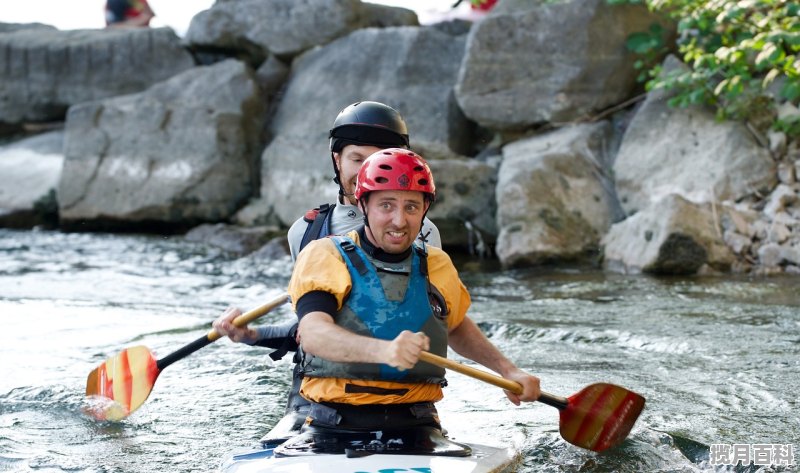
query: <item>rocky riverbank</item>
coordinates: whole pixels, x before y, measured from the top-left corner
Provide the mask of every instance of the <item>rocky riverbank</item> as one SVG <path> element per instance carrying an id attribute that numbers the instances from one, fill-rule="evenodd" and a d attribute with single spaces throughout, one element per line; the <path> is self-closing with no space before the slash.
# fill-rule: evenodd
<path id="1" fill-rule="evenodd" d="M 167 29 L 60 31 L 45 25 L 0 25 L 0 131 L 6 144 L 0 146 L 0 226 L 27 227 L 53 222 L 63 230 L 183 232 L 198 226 L 187 237 L 211 239 L 238 252 L 251 252 L 286 229 L 304 211 L 334 198 L 326 136 L 332 120 L 345 105 L 365 99 L 382 101 L 398 109 L 407 119 L 413 148 L 429 160 L 437 179 L 439 199 L 429 215 L 440 227 L 445 247 L 497 257 L 505 267 L 587 263 L 618 271 L 664 274 L 710 272 L 800 273 L 800 146 L 783 135 L 748 123 L 718 122 L 710 110 L 670 108 L 662 90 L 644 94 L 636 80 L 635 58 L 624 46 L 627 36 L 658 22 L 668 30 L 675 28 L 640 5 L 610 5 L 604 0 L 577 0 L 555 3 L 504 0 L 477 23 L 455 21 L 420 27 L 414 12 L 352 0 L 226 0 L 195 16 L 184 39 Z M 22 131 L 41 128 L 63 121 L 63 128 L 23 139 Z M 790 102 L 778 107 L 785 117 L 800 113 Z M 665 58 L 666 69 L 686 67 L 672 56 Z"/>

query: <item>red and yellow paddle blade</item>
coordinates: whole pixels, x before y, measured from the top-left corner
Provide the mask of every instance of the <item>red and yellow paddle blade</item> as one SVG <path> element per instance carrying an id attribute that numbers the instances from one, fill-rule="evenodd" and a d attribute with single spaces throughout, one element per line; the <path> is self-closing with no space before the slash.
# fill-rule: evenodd
<path id="1" fill-rule="evenodd" d="M 137 346 L 123 350 L 118 354 L 108 359 L 91 372 L 87 378 L 86 393 L 90 400 L 89 414 L 99 420 L 121 420 L 137 409 L 145 402 L 151 391 L 159 372 L 157 361 L 151 352 L 145 346 Z"/>
<path id="2" fill-rule="evenodd" d="M 586 387 L 568 398 L 568 407 L 560 411 L 560 433 L 565 440 L 580 447 L 599 452 L 618 445 L 627 437 L 644 407 L 645 400 L 641 395 L 619 386 L 607 383 L 596 383 Z"/>

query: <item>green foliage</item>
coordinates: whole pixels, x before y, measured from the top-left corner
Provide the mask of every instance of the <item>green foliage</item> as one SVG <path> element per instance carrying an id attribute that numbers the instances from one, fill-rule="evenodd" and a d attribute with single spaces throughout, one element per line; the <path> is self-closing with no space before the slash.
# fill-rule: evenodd
<path id="1" fill-rule="evenodd" d="M 783 119 L 779 119 L 775 122 L 774 127 L 776 130 L 785 132 L 788 136 L 800 137 L 800 115 L 796 115 Z"/>
<path id="2" fill-rule="evenodd" d="M 666 33 L 661 25 L 657 23 L 653 23 L 647 32 L 639 32 L 631 34 L 626 41 L 626 47 L 642 57 L 635 62 L 634 67 L 640 72 L 636 79 L 641 82 L 644 82 L 651 78 L 653 73 L 660 68 L 659 61 L 668 51 L 665 39 Z"/>
<path id="3" fill-rule="evenodd" d="M 795 0 L 609 0 L 610 3 L 646 3 L 651 10 L 665 14 L 677 22 L 677 50 L 690 70 L 662 74 L 660 66 L 651 62 L 664 51 L 663 31 L 652 27 L 649 32 L 635 33 L 629 37 L 627 47 L 643 57 L 636 65 L 641 71 L 640 80 L 646 81 L 647 90 L 662 88 L 675 92 L 670 102 L 674 106 L 709 105 L 716 109 L 718 117 L 751 120 L 770 116 L 769 124 L 795 136 L 800 136 L 800 124 L 795 120 L 779 123 L 775 118 L 775 101 L 800 102 L 800 4 Z"/>

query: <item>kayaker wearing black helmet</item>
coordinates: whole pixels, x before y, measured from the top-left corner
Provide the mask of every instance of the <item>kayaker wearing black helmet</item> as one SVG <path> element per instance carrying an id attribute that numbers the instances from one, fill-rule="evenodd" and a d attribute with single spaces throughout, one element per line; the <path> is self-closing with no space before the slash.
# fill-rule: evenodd
<path id="1" fill-rule="evenodd" d="M 345 107 L 337 116 L 329 132 L 331 158 L 334 172 L 334 180 L 339 186 L 338 202 L 334 204 L 325 204 L 316 209 L 310 211 L 292 225 L 288 233 L 289 245 L 293 260 L 310 241 L 332 234 L 343 234 L 360 226 L 363 221 L 363 215 L 357 206 L 354 194 L 357 173 L 365 159 L 378 150 L 392 147 L 401 148 L 409 148 L 409 137 L 405 122 L 398 111 L 382 103 L 371 101 L 360 101 Z M 420 239 L 433 246 L 441 247 L 439 232 L 433 223 L 426 219 L 420 234 Z"/>
<path id="2" fill-rule="evenodd" d="M 293 223 L 287 235 L 293 261 L 308 242 L 333 234 L 344 234 L 361 226 L 364 218 L 354 196 L 357 175 L 362 164 L 367 157 L 379 150 L 392 147 L 409 148 L 409 137 L 405 121 L 399 112 L 390 106 L 374 101 L 360 101 L 347 106 L 336 117 L 329 131 L 329 145 L 334 173 L 334 181 L 339 187 L 339 195 L 336 204 L 324 204 L 310 211 Z M 295 320 L 281 325 L 267 325 L 251 328 L 235 328 L 231 321 L 241 313 L 240 309 L 231 307 L 213 323 L 213 327 L 222 335 L 234 341 L 276 349 L 270 356 L 276 361 L 290 351 L 295 351 L 297 346 L 295 339 L 297 324 Z M 264 438 L 268 439 L 285 437 L 299 428 L 308 413 L 309 403 L 298 394 L 303 375 L 299 366 L 295 364 L 292 388 L 287 399 L 285 420 Z M 429 219 L 425 218 L 417 239 L 423 244 L 441 247 L 439 231 Z M 296 363 L 300 360 L 295 356 Z"/>

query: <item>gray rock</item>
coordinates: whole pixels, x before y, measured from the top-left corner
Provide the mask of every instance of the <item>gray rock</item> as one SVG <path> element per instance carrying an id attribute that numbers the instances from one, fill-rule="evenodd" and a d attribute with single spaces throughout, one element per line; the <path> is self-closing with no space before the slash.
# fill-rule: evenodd
<path id="1" fill-rule="evenodd" d="M 220 223 L 218 224 L 204 224 L 190 230 L 185 236 L 186 241 L 202 243 L 218 247 L 226 251 L 239 255 L 252 253 L 260 249 L 280 232 L 276 227 L 242 227 Z"/>
<path id="2" fill-rule="evenodd" d="M 273 238 L 251 255 L 252 258 L 258 260 L 272 260 L 291 257 L 288 242 L 286 235 L 282 236 Z"/>
<path id="3" fill-rule="evenodd" d="M 753 232 L 752 236 L 759 240 L 765 240 L 767 239 L 770 227 L 770 223 L 767 222 L 761 219 L 754 221 L 751 227 Z"/>
<path id="4" fill-rule="evenodd" d="M 600 239 L 614 220 L 616 202 L 612 187 L 608 183 L 608 169 L 604 164 L 611 131 L 609 124 L 605 123 L 571 126 L 540 136 L 505 145 L 497 183 L 498 221 L 499 233 L 496 252 L 503 265 L 511 267 L 563 261 L 596 261 Z"/>
<path id="5" fill-rule="evenodd" d="M 453 20 L 443 21 L 434 24 L 430 26 L 449 35 L 454 36 L 466 35 L 471 29 L 473 25 L 473 22 L 459 19 L 451 19 Z"/>
<path id="6" fill-rule="evenodd" d="M 618 194 L 626 213 L 631 214 L 668 195 L 677 193 L 694 202 L 735 201 L 759 191 L 765 194 L 776 185 L 775 164 L 767 150 L 759 146 L 743 124 L 736 122 L 718 122 L 711 111 L 697 108 L 674 108 L 667 105 L 668 96 L 661 91 L 650 92 L 626 131 L 613 168 Z M 665 64 L 665 70 L 681 67 L 674 58 Z"/>
<path id="7" fill-rule="evenodd" d="M 308 15 L 304 14 L 309 6 L 309 1 L 273 0 L 241 0 L 237 1 L 216 2 L 209 10 L 202 11 L 193 17 L 184 40 L 194 48 L 206 48 L 241 51 L 254 58 L 251 62 L 259 62 L 271 52 L 279 54 L 295 54 L 312 46 L 318 41 L 325 43 L 350 31 L 357 20 L 353 12 L 356 0 L 341 2 L 338 8 L 333 1 L 313 1 L 319 8 L 319 15 Z M 303 38 L 303 32 L 312 35 L 307 41 Z M 330 23 L 325 17 L 325 13 L 330 14 Z M 302 23 L 309 31 L 299 27 Z"/>
<path id="8" fill-rule="evenodd" d="M 63 149 L 64 131 L 54 131 L 24 139 L 8 145 L 0 146 L 0 227 L 28 228 L 42 224 L 53 224 L 57 219 L 57 204 L 55 200 L 55 190 L 58 185 L 64 160 Z M 49 210 L 48 205 L 53 205 L 52 215 L 46 215 Z"/>
<path id="9" fill-rule="evenodd" d="M 783 211 L 778 212 L 773 216 L 770 224 L 781 224 L 791 228 L 797 227 L 800 228 L 800 220 L 796 217 L 791 214 L 792 211 L 798 210 L 798 207 L 793 206 Z"/>
<path id="10" fill-rule="evenodd" d="M 797 182 L 796 172 L 796 168 L 795 163 L 779 162 L 778 164 L 777 171 L 778 179 L 780 183 L 787 184 L 791 185 Z"/>
<path id="11" fill-rule="evenodd" d="M 797 190 L 792 186 L 784 184 L 779 184 L 769 197 L 764 209 L 764 214 L 774 219 L 777 214 L 786 210 L 786 208 L 796 203 L 799 199 Z"/>
<path id="12" fill-rule="evenodd" d="M 733 252 L 740 255 L 744 255 L 747 251 L 751 245 L 752 241 L 749 237 L 742 235 L 733 231 L 726 231 L 724 234 L 724 240 L 727 245 L 731 248 Z"/>
<path id="13" fill-rule="evenodd" d="M 636 85 L 635 56 L 624 47 L 629 34 L 648 30 L 651 24 L 660 20 L 641 5 L 611 5 L 605 0 L 595 0 L 554 2 L 522 0 L 503 0 L 483 19 L 474 25 L 468 36 L 467 49 L 456 88 L 458 102 L 468 117 L 485 127 L 502 130 L 522 129 L 545 122 L 566 122 L 580 119 L 630 98 Z"/>
<path id="14" fill-rule="evenodd" d="M 419 21 L 416 12 L 410 9 L 371 3 L 367 2 L 363 2 L 361 6 L 361 27 L 377 27 L 381 28 L 397 26 L 419 26 Z"/>
<path id="15" fill-rule="evenodd" d="M 694 274 L 705 264 L 718 271 L 727 271 L 734 261 L 733 255 L 719 234 L 719 229 L 709 205 L 700 205 L 692 203 L 677 195 L 672 194 L 621 222 L 613 225 L 608 233 L 603 238 L 605 267 L 611 270 L 632 273 L 643 272 L 659 274 Z"/>
<path id="16" fill-rule="evenodd" d="M 290 68 L 282 61 L 278 59 L 273 55 L 270 55 L 268 59 L 256 70 L 256 78 L 263 94 L 270 97 L 274 96 L 283 86 L 290 73 Z"/>
<path id="17" fill-rule="evenodd" d="M 720 222 L 724 230 L 738 233 L 751 239 L 755 236 L 756 230 L 752 225 L 759 217 L 759 213 L 751 209 L 735 208 L 729 206 L 725 206 L 720 209 Z"/>
<path id="18" fill-rule="evenodd" d="M 783 132 L 774 131 L 770 130 L 767 134 L 767 138 L 769 143 L 769 148 L 775 159 L 779 159 L 786 153 L 787 147 L 787 135 Z"/>
<path id="19" fill-rule="evenodd" d="M 200 49 L 239 51 L 251 58 L 250 63 L 257 64 L 271 53 L 285 59 L 290 59 L 313 47 L 327 44 L 362 27 L 379 26 L 418 25 L 416 14 L 410 10 L 363 3 L 359 0 L 240 0 L 225 2 L 217 2 L 211 9 L 201 12 L 193 17 L 185 39 L 193 48 Z"/>
<path id="20" fill-rule="evenodd" d="M 230 60 L 211 66 L 195 68 L 155 86 L 143 93 L 79 105 L 70 109 L 66 126 L 65 153 L 66 159 L 59 189 L 60 208 L 62 223 L 89 222 L 95 225 L 127 228 L 152 224 L 183 226 L 228 219 L 255 191 L 257 180 L 257 159 L 260 148 L 259 137 L 265 104 L 260 95 L 251 70 L 238 61 Z"/>
<path id="21" fill-rule="evenodd" d="M 464 39 L 449 36 L 430 28 L 399 27 L 395 28 L 359 30 L 324 47 L 310 51 L 295 60 L 292 66 L 292 72 L 269 128 L 270 135 L 274 137 L 262 155 L 262 172 L 261 199 L 254 202 L 243 211 L 250 221 L 274 221 L 287 226 L 307 210 L 335 199 L 337 188 L 332 182 L 333 173 L 328 145 L 328 131 L 338 113 L 347 105 L 362 100 L 373 100 L 385 103 L 397 109 L 405 118 L 410 134 L 412 148 L 428 160 L 458 157 L 463 150 L 471 147 L 471 127 L 459 110 L 452 95 L 452 88 L 463 51 Z"/>
<path id="22" fill-rule="evenodd" d="M 469 248 L 471 252 L 487 255 L 489 250 L 488 245 L 494 245 L 497 236 L 495 190 L 497 179 L 497 163 L 486 163 L 468 159 L 430 160 L 430 166 L 435 179 L 437 194 L 437 198 L 428 216 L 438 226 L 443 246 Z"/>
<path id="23" fill-rule="evenodd" d="M 60 31 L 55 29 L 35 28 L 0 34 L 0 122 L 13 123 L 32 121 L 62 120 L 69 106 L 88 101 L 137 92 L 195 66 L 191 56 L 180 44 L 180 40 L 171 29 L 125 29 Z"/>
<path id="24" fill-rule="evenodd" d="M 780 265 L 783 260 L 783 251 L 781 246 L 775 243 L 768 243 L 761 246 L 758 250 L 758 257 L 760 265 L 767 267 L 775 267 Z"/>
<path id="25" fill-rule="evenodd" d="M 794 162 L 794 174 L 799 180 L 800 178 L 800 159 Z"/>
<path id="26" fill-rule="evenodd" d="M 12 33 L 23 30 L 30 30 L 34 29 L 43 30 L 57 30 L 53 26 L 40 23 L 6 23 L 0 22 L 0 34 L 5 33 Z"/>
<path id="27" fill-rule="evenodd" d="M 790 238 L 792 233 L 789 228 L 785 225 L 773 222 L 768 232 L 767 239 L 768 242 L 781 244 L 786 241 Z"/>
<path id="28" fill-rule="evenodd" d="M 784 262 L 794 265 L 800 265 L 800 245 L 791 246 L 786 245 L 782 246 L 781 256 Z"/>

